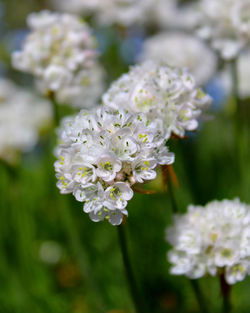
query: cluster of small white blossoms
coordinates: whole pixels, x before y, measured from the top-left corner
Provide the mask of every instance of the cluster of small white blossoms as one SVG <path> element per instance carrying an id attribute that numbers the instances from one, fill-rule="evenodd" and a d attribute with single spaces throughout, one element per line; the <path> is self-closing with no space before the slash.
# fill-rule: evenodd
<path id="1" fill-rule="evenodd" d="M 202 92 L 201 89 L 197 88 L 195 80 L 188 70 L 184 68 L 183 69 L 171 67 L 166 65 L 161 65 L 152 61 L 147 61 L 130 69 L 129 73 L 123 75 L 111 85 L 110 89 L 103 95 L 103 103 L 108 106 L 114 109 L 124 108 L 133 113 L 144 112 L 149 120 L 160 119 L 166 132 L 166 139 L 170 138 L 172 134 L 182 137 L 185 135 L 185 131 L 193 131 L 197 129 L 198 125 L 198 118 L 202 115 L 203 111 L 209 107 L 212 101 L 210 97 Z"/>
<path id="2" fill-rule="evenodd" d="M 42 12 L 30 14 L 27 19 L 27 23 L 31 31 L 24 42 L 22 50 L 14 53 L 12 57 L 13 65 L 16 69 L 33 74 L 38 79 L 38 83 L 41 89 L 45 92 L 52 91 L 61 93 L 65 88 L 71 92 L 86 85 L 92 83 L 91 79 L 86 80 L 87 76 L 92 77 L 99 70 L 95 68 L 99 66 L 98 61 L 97 44 L 88 26 L 78 16 L 47 11 L 40 11 Z M 103 75 L 98 74 L 98 83 L 99 85 Z M 93 94 L 93 102 L 95 102 L 97 96 Z M 96 83 L 96 78 L 93 82 Z"/>
<path id="3" fill-rule="evenodd" d="M 113 225 L 120 225 L 124 215 L 128 214 L 126 209 L 127 203 L 133 196 L 132 184 L 153 180 L 156 176 L 156 167 L 160 164 L 170 164 L 174 162 L 174 154 L 169 152 L 166 146 L 161 121 L 149 122 L 144 114 L 130 114 L 123 110 L 115 111 L 102 107 L 92 112 L 82 111 L 75 117 L 65 118 L 59 131 L 60 143 L 56 152 L 58 159 L 55 163 L 56 175 L 58 179 L 57 185 L 62 193 L 72 193 L 78 201 L 84 202 L 84 212 L 88 213 L 91 219 L 96 222 L 106 219 Z"/>
<path id="4" fill-rule="evenodd" d="M 200 19 L 199 23 L 201 27 L 198 34 L 205 39 L 210 39 L 214 48 L 220 51 L 222 57 L 229 60 L 237 56 L 241 49 L 250 43 L 250 0 L 202 0 L 199 7 Z"/>
<path id="5" fill-rule="evenodd" d="M 250 49 L 246 49 L 248 50 L 242 52 L 238 58 L 237 62 L 238 76 L 238 81 L 239 95 L 241 99 L 245 99 L 250 98 L 250 83 L 249 85 L 250 79 Z M 228 95 L 232 94 L 233 85 L 232 81 L 231 68 L 232 67 L 228 66 L 221 72 L 220 76 L 222 83 L 223 87 L 224 87 Z"/>
<path id="6" fill-rule="evenodd" d="M 117 24 L 125 26 L 130 26 L 134 24 L 144 24 L 147 20 L 150 13 L 153 7 L 154 0 L 96 0 L 92 1 L 86 0 L 74 0 L 72 7 L 71 3 L 66 0 L 54 0 L 53 3 L 56 8 L 57 9 L 68 12 L 80 12 L 84 15 L 93 14 L 95 19 L 98 24 L 104 25 L 108 25 Z"/>
<path id="7" fill-rule="evenodd" d="M 52 117 L 51 107 L 48 101 L 42 100 L 30 92 L 20 88 L 8 80 L 0 79 L 0 158 L 10 163 L 15 163 L 19 154 L 22 152 L 28 152 L 34 147 L 38 140 L 40 132 L 46 130 L 51 125 Z"/>
<path id="8" fill-rule="evenodd" d="M 139 58 L 141 61 L 151 60 L 168 63 L 169 65 L 184 68 L 182 67 L 187 67 L 194 76 L 198 85 L 205 85 L 212 77 L 215 74 L 217 66 L 217 58 L 215 54 L 205 43 L 194 36 L 181 32 L 164 32 L 156 35 L 145 40 L 141 54 Z"/>
<path id="9" fill-rule="evenodd" d="M 233 284 L 244 279 L 247 274 L 250 274 L 250 206 L 240 202 L 239 199 L 231 200 L 215 201 L 208 203 L 205 207 L 199 206 L 189 206 L 186 214 L 182 216 L 177 215 L 175 218 L 174 226 L 167 229 L 167 239 L 173 246 L 173 250 L 168 251 L 168 259 L 172 264 L 171 273 L 175 275 L 185 275 L 190 278 L 194 279 L 199 278 L 207 274 L 214 276 L 218 273 L 224 272 L 225 278 L 229 284 Z"/>

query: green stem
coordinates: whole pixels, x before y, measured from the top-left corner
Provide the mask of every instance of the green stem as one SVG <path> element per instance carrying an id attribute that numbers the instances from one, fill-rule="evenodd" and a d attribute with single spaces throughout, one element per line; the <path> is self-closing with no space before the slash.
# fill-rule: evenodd
<path id="1" fill-rule="evenodd" d="M 179 211 L 177 203 L 174 192 L 172 181 L 170 175 L 169 167 L 167 166 L 163 166 L 162 169 L 164 177 L 164 180 L 166 180 L 167 186 L 167 191 L 169 195 L 172 208 L 174 214 L 177 214 Z"/>
<path id="2" fill-rule="evenodd" d="M 230 313 L 231 309 L 230 292 L 231 294 L 231 286 L 226 282 L 224 272 L 219 275 L 221 291 L 223 298 L 223 302 L 222 313 Z"/>
<path id="3" fill-rule="evenodd" d="M 122 225 L 121 225 L 117 227 L 120 244 L 123 260 L 124 266 L 126 273 L 128 283 L 130 290 L 131 296 L 133 300 L 135 308 L 137 313 L 145 313 L 144 305 L 141 299 L 140 293 L 139 293 L 134 274 L 133 273 L 128 251 L 126 239 L 124 227 L 126 226 Z"/>
<path id="4" fill-rule="evenodd" d="M 202 292 L 201 293 L 201 289 L 197 280 L 193 280 L 191 279 L 190 281 L 198 303 L 200 307 L 200 311 L 203 313 L 208 313 L 207 305 Z"/>
<path id="5" fill-rule="evenodd" d="M 60 116 L 59 112 L 58 105 L 55 98 L 55 93 L 52 91 L 48 91 L 48 98 L 49 98 L 51 102 L 53 107 L 54 121 L 55 127 L 57 127 L 60 123 Z"/>

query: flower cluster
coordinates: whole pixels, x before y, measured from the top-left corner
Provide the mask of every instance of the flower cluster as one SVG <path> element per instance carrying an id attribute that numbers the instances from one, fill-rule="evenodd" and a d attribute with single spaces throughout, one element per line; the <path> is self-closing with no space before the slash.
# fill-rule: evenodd
<path id="1" fill-rule="evenodd" d="M 187 67 L 194 76 L 199 85 L 205 85 L 212 77 L 215 74 L 217 66 L 217 58 L 214 52 L 203 42 L 195 37 L 182 32 L 163 32 L 151 37 L 144 42 L 142 53 L 139 60 L 151 60 L 168 63 L 169 65 L 184 68 L 182 67 Z"/>
<path id="2" fill-rule="evenodd" d="M 154 23 L 166 29 L 191 30 L 192 30 L 196 27 L 199 20 L 199 13 L 196 8 L 197 4 L 192 2 L 185 4 L 180 5 L 178 0 L 155 0 L 152 9 L 152 15 L 153 15 L 152 19 Z"/>
<path id="3" fill-rule="evenodd" d="M 186 131 L 192 131 L 198 128 L 198 123 L 197 119 L 211 103 L 211 98 L 202 92 L 196 85 L 195 80 L 187 69 L 174 68 L 166 65 L 160 65 L 155 62 L 149 61 L 136 66 L 132 67 L 129 72 L 113 83 L 110 88 L 103 96 L 103 100 L 104 104 L 115 109 L 124 108 L 134 113 L 142 112 L 146 114 L 149 120 L 160 119 L 164 126 L 166 133 L 166 140 L 173 134 L 183 137 Z"/>
<path id="4" fill-rule="evenodd" d="M 14 163 L 19 153 L 30 151 L 38 141 L 39 132 L 44 130 L 49 127 L 52 119 L 52 113 L 48 102 L 40 99 L 28 91 L 22 89 L 13 84 L 11 81 L 1 79 L 0 82 L 0 158 L 1 158 L 10 163 Z"/>
<path id="5" fill-rule="evenodd" d="M 81 12 L 84 14 L 93 13 L 96 20 L 99 24 L 104 25 L 108 25 L 117 24 L 121 25 L 128 26 L 135 24 L 141 24 L 146 22 L 148 15 L 153 7 L 154 0 L 90 0 L 74 0 L 72 5 L 66 0 L 54 0 L 54 4 L 56 8 L 64 11 L 71 12 Z"/>
<path id="6" fill-rule="evenodd" d="M 250 0 L 202 0 L 200 6 L 200 26 L 199 35 L 206 39 L 211 39 L 213 47 L 219 51 L 224 59 L 231 59 L 235 57 L 244 46 L 250 42 Z"/>
<path id="7" fill-rule="evenodd" d="M 91 112 L 82 111 L 75 117 L 65 119 L 60 130 L 60 144 L 56 152 L 58 159 L 55 164 L 56 175 L 58 179 L 57 185 L 62 193 L 72 193 L 78 201 L 84 202 L 84 212 L 88 213 L 91 219 L 96 222 L 106 219 L 113 225 L 118 225 L 123 221 L 123 216 L 128 214 L 126 209 L 127 203 L 133 196 L 131 185 L 154 179 L 156 175 L 155 169 L 158 164 L 170 164 L 174 162 L 174 155 L 168 151 L 160 121 L 149 122 L 143 114 L 133 115 L 122 110 L 116 111 L 103 107 Z"/>
<path id="8" fill-rule="evenodd" d="M 177 275 L 185 275 L 191 278 L 199 278 L 208 273 L 213 276 L 219 271 L 224 271 L 226 280 L 229 284 L 233 284 L 244 279 L 246 275 L 250 273 L 250 206 L 242 203 L 238 199 L 232 200 L 215 201 L 208 203 L 205 207 L 199 206 L 189 206 L 188 213 L 182 216 L 176 216 L 174 226 L 167 229 L 167 239 L 173 246 L 173 250 L 170 251 L 168 255 L 169 260 L 173 265 L 171 269 L 171 273 Z"/>
<path id="9" fill-rule="evenodd" d="M 86 82 L 89 84 L 91 80 L 86 81 L 86 76 L 95 76 L 92 72 L 96 73 L 97 59 L 98 54 L 96 48 L 97 44 L 95 39 L 91 34 L 89 27 L 81 20 L 77 17 L 72 15 L 55 13 L 47 11 L 41 11 L 43 12 L 30 14 L 27 19 L 27 23 L 31 30 L 24 43 L 22 51 L 13 52 L 13 65 L 16 69 L 33 74 L 39 81 L 40 88 L 45 92 L 49 91 L 60 92 L 65 88 L 76 89 L 86 86 Z M 98 82 L 102 80 L 99 74 Z"/>

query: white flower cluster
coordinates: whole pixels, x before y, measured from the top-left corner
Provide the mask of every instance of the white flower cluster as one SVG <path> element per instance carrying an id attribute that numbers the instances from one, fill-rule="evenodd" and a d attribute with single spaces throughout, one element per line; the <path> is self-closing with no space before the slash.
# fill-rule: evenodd
<path id="1" fill-rule="evenodd" d="M 205 43 L 193 36 L 182 32 L 164 32 L 156 35 L 145 40 L 140 58 L 143 61 L 150 60 L 167 63 L 172 66 L 179 67 L 187 67 L 194 76 L 199 85 L 205 85 L 212 77 L 215 74 L 217 66 L 217 58 L 215 54 Z"/>
<path id="2" fill-rule="evenodd" d="M 244 279 L 247 274 L 250 274 L 250 206 L 240 202 L 238 198 L 234 200 L 215 201 L 208 203 L 205 207 L 199 206 L 189 206 L 186 214 L 182 216 L 176 216 L 174 226 L 167 229 L 167 240 L 173 245 L 173 249 L 168 254 L 168 259 L 172 264 L 171 273 L 175 275 L 185 275 L 193 279 L 202 277 L 207 273 L 214 276 L 220 271 L 224 270 L 226 280 L 229 284 L 233 284 Z"/>
<path id="3" fill-rule="evenodd" d="M 249 85 L 250 77 L 250 49 L 246 49 L 248 50 L 242 52 L 238 58 L 237 62 L 238 68 L 237 66 L 238 74 L 238 79 L 239 95 L 241 99 L 245 99 L 250 98 L 250 83 Z M 226 90 L 227 94 L 231 95 L 233 87 L 232 80 L 231 70 L 230 66 L 228 66 L 221 72 L 220 76 L 223 86 Z"/>
<path id="4" fill-rule="evenodd" d="M 192 30 L 196 27 L 199 20 L 199 13 L 196 8 L 197 4 L 196 2 L 192 2 L 185 4 L 180 5 L 178 0 L 155 0 L 152 9 L 152 20 L 156 24 L 165 29 L 175 29 L 188 31 L 186 30 Z"/>
<path id="5" fill-rule="evenodd" d="M 203 93 L 196 85 L 194 78 L 187 69 L 174 68 L 166 65 L 160 65 L 155 62 L 149 61 L 131 68 L 128 74 L 125 74 L 111 85 L 110 89 L 103 95 L 103 100 L 104 104 L 114 109 L 124 108 L 133 113 L 137 113 L 142 112 L 146 114 L 149 120 L 160 119 L 164 126 L 166 133 L 166 139 L 170 139 L 171 133 L 181 137 L 185 136 L 185 131 L 193 131 L 198 128 L 198 123 L 197 119 L 201 116 L 204 110 L 210 106 L 211 102 L 211 98 Z"/>
<path id="6" fill-rule="evenodd" d="M 237 55 L 243 47 L 250 43 L 250 0 L 201 0 L 200 9 L 200 25 L 201 27 L 199 31 L 200 36 L 206 39 L 210 39 L 214 48 L 220 51 L 222 57 L 229 60 L 237 56 Z"/>
<path id="7" fill-rule="evenodd" d="M 75 16 L 67 14 L 63 14 L 47 11 L 40 11 L 42 12 L 30 14 L 27 19 L 27 23 L 31 30 L 24 43 L 22 51 L 13 52 L 13 65 L 16 69 L 33 74 L 38 79 L 40 87 L 44 92 L 50 91 L 59 92 L 64 92 L 64 87 L 67 94 L 74 93 L 81 88 L 91 83 L 91 79 L 101 85 L 102 76 L 98 67 L 100 67 L 97 60 L 98 54 L 96 48 L 97 46 L 95 38 L 93 37 L 89 28 L 81 19 Z M 93 104 L 97 96 L 93 95 Z M 97 75 L 98 79 L 92 79 Z M 88 76 L 92 78 L 87 80 Z"/>
<path id="8" fill-rule="evenodd" d="M 54 0 L 53 2 L 55 7 L 60 10 L 68 12 L 72 12 L 77 13 L 81 12 L 84 16 L 92 12 L 98 24 L 105 25 L 120 24 L 118 25 L 129 26 L 135 24 L 141 24 L 146 22 L 149 14 L 153 6 L 154 0 L 90 0 L 74 0 L 72 6 L 72 3 L 65 0 Z"/>
<path id="9" fill-rule="evenodd" d="M 8 80 L 0 79 L 0 158 L 1 158 L 10 163 L 14 163 L 19 153 L 29 151 L 34 147 L 38 140 L 39 132 L 45 130 L 49 127 L 52 121 L 52 114 L 49 102 L 40 99 L 31 93 L 18 87 Z"/>
<path id="10" fill-rule="evenodd" d="M 62 193 L 72 193 L 78 201 L 84 202 L 84 212 L 88 213 L 91 219 L 96 222 L 106 219 L 113 225 L 118 225 L 123 221 L 123 216 L 128 214 L 126 209 L 127 203 L 133 196 L 131 185 L 154 179 L 156 175 L 155 167 L 159 164 L 170 164 L 174 162 L 174 155 L 168 151 L 162 130 L 160 121 L 149 122 L 143 114 L 133 115 L 124 111 L 114 111 L 104 107 L 92 112 L 81 111 L 75 118 L 65 118 L 60 131 L 60 144 L 56 152 L 58 159 L 55 164 L 56 175 L 58 179 L 57 185 Z"/>

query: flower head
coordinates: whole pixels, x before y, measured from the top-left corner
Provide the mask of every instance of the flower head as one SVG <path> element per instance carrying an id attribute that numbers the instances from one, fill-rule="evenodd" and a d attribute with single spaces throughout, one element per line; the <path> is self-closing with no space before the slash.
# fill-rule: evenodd
<path id="1" fill-rule="evenodd" d="M 149 122 L 144 114 L 133 115 L 122 110 L 116 111 L 104 107 L 97 109 L 95 113 L 82 111 L 75 117 L 66 118 L 63 122 L 59 132 L 60 144 L 56 152 L 58 159 L 55 164 L 56 175 L 58 179 L 57 185 L 62 193 L 72 193 L 78 201 L 84 202 L 84 212 L 88 213 L 92 221 L 100 221 L 106 219 L 113 225 L 118 225 L 122 222 L 123 216 L 128 214 L 126 209 L 127 203 L 133 196 L 131 185 L 154 179 L 156 175 L 155 169 L 158 164 L 171 164 L 174 160 L 174 155 L 170 153 L 165 145 L 164 136 L 155 123 Z"/>
<path id="2" fill-rule="evenodd" d="M 250 43 L 250 0 L 202 0 L 199 7 L 200 9 L 200 27 L 199 32 L 200 36 L 206 39 L 210 39 L 214 48 L 221 52 L 221 56 L 225 59 L 232 59 L 236 57 L 242 48 Z"/>
<path id="3" fill-rule="evenodd" d="M 215 74 L 217 65 L 217 59 L 215 53 L 205 44 L 200 40 L 193 36 L 180 32 L 164 32 L 156 35 L 145 40 L 140 60 L 144 61 L 149 60 L 153 60 L 159 62 L 166 63 L 172 66 L 184 68 L 184 67 L 188 68 L 195 78 L 199 85 L 205 85 L 212 77 Z"/>
<path id="4" fill-rule="evenodd" d="M 69 3 L 67 0 L 53 0 L 55 7 L 61 10 L 68 12 L 72 12 L 76 13 L 81 12 L 85 15 L 88 14 L 93 14 L 98 24 L 104 25 L 108 25 L 117 24 L 125 26 L 130 26 L 134 24 L 140 24 L 145 23 L 154 3 L 154 0 L 90 0 L 74 0 Z"/>
<path id="5" fill-rule="evenodd" d="M 199 206 L 188 206 L 188 212 L 184 215 L 175 217 L 174 226 L 167 229 L 167 239 L 174 248 L 168 254 L 169 261 L 172 264 L 171 273 L 175 275 L 185 275 L 191 278 L 199 278 L 208 273 L 213 276 L 220 270 L 224 270 L 226 280 L 229 284 L 233 284 L 244 279 L 250 271 L 250 206 L 240 202 L 238 199 L 232 200 L 215 201 L 208 203 L 205 207 Z"/>
<path id="6" fill-rule="evenodd" d="M 39 133 L 49 127 L 52 120 L 52 114 L 50 104 L 46 101 L 40 99 L 29 91 L 20 88 L 10 81 L 1 78 L 0 83 L 0 158 L 1 158 L 10 163 L 15 163 L 18 155 L 23 152 L 29 151 L 34 147 L 37 142 L 39 137 Z"/>
<path id="7" fill-rule="evenodd" d="M 88 26 L 77 16 L 46 11 L 38 13 L 33 13 L 28 16 L 27 23 L 31 30 L 24 43 L 21 51 L 13 52 L 13 66 L 19 70 L 33 74 L 38 80 L 40 87 L 44 92 L 51 91 L 59 93 L 58 98 L 62 97 L 61 93 L 67 93 L 69 96 L 69 89 L 75 92 L 85 85 L 95 84 L 97 81 L 100 86 L 101 76 L 97 68 L 101 66 L 97 62 L 97 57 L 96 42 Z M 88 80 L 87 81 L 87 77 L 92 77 Z M 98 90 L 98 97 L 100 95 Z"/>
<path id="8" fill-rule="evenodd" d="M 115 109 L 124 108 L 134 113 L 142 112 L 146 114 L 149 120 L 160 120 L 162 124 L 157 127 L 163 128 L 167 139 L 173 134 L 183 137 L 186 131 L 192 131 L 198 128 L 198 123 L 197 119 L 201 116 L 203 112 L 211 103 L 211 98 L 203 93 L 196 85 L 194 78 L 187 69 L 174 68 L 166 65 L 160 65 L 155 62 L 149 61 L 131 68 L 128 74 L 125 74 L 111 85 L 110 89 L 104 94 L 103 99 L 104 104 Z"/>

